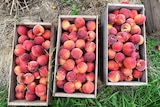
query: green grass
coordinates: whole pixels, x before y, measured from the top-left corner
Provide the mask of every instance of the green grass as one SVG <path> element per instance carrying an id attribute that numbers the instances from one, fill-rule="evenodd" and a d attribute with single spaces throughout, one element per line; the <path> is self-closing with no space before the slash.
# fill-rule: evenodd
<path id="1" fill-rule="evenodd" d="M 160 50 L 159 52 L 156 48 L 157 45 L 160 41 L 160 39 L 155 38 L 151 38 L 150 36 L 148 37 L 147 38 L 147 49 L 148 69 L 148 77 L 149 81 L 148 85 L 144 86 L 132 87 L 113 87 L 109 86 L 103 87 L 102 88 L 98 90 L 98 93 L 97 98 L 93 99 L 89 99 L 85 98 L 84 99 L 76 98 L 52 98 L 54 99 L 50 102 L 49 106 L 54 107 L 160 107 L 160 81 L 160 70 L 159 66 L 160 60 Z M 0 106 L 5 107 L 7 103 L 7 99 L 6 101 L 7 95 L 7 88 L 0 88 L 0 98 Z"/>

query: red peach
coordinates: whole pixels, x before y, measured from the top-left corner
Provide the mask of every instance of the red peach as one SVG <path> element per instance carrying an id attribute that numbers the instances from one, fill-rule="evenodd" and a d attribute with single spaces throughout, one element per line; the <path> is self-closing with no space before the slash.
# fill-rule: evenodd
<path id="1" fill-rule="evenodd" d="M 119 9 L 115 9 L 115 11 L 114 9 L 112 13 L 116 15 L 120 14 L 119 13 Z"/>
<path id="2" fill-rule="evenodd" d="M 47 97 L 47 94 L 43 94 L 45 95 L 40 96 L 40 101 L 46 101 Z"/>
<path id="3" fill-rule="evenodd" d="M 20 65 L 20 62 L 19 57 L 16 57 L 15 62 L 17 65 Z"/>
<path id="4" fill-rule="evenodd" d="M 46 77 L 48 73 L 48 66 L 41 66 L 39 70 L 40 76 L 42 77 Z"/>
<path id="5" fill-rule="evenodd" d="M 87 37 L 87 31 L 85 30 L 78 30 L 78 38 L 81 39 L 86 39 Z"/>
<path id="6" fill-rule="evenodd" d="M 121 31 L 124 32 L 130 32 L 131 30 L 131 25 L 127 23 L 125 23 L 121 25 Z"/>
<path id="7" fill-rule="evenodd" d="M 160 44 L 158 45 L 157 46 L 158 51 L 160 51 Z"/>
<path id="8" fill-rule="evenodd" d="M 132 57 L 128 57 L 124 59 L 123 63 L 126 68 L 131 69 L 135 68 L 136 66 L 136 59 Z"/>
<path id="9" fill-rule="evenodd" d="M 131 42 L 127 42 L 123 45 L 123 49 L 122 50 L 125 55 L 130 56 L 133 54 L 133 51 L 134 53 L 136 49 L 133 43 Z"/>
<path id="10" fill-rule="evenodd" d="M 94 52 L 96 47 L 96 44 L 93 42 L 86 42 L 85 48 L 86 52 Z"/>
<path id="11" fill-rule="evenodd" d="M 36 55 L 35 57 L 30 51 L 30 57 L 32 61 L 36 61 L 37 59 Z"/>
<path id="12" fill-rule="evenodd" d="M 19 56 L 19 59 L 21 63 L 24 62 L 22 63 L 26 63 L 30 61 L 30 59 L 31 59 L 29 54 L 27 53 L 23 53 L 23 54 Z"/>
<path id="13" fill-rule="evenodd" d="M 108 51 L 108 58 L 110 59 L 114 59 L 114 58 L 116 54 L 116 52 L 112 49 L 109 48 Z"/>
<path id="14" fill-rule="evenodd" d="M 130 18 L 129 17 L 126 21 L 126 23 L 130 24 L 131 28 L 134 24 L 135 26 L 135 22 L 134 19 Z"/>
<path id="15" fill-rule="evenodd" d="M 94 31 L 96 29 L 96 25 L 95 21 L 88 21 L 86 25 L 87 26 L 87 30 L 92 31 Z"/>
<path id="16" fill-rule="evenodd" d="M 32 101 L 36 99 L 36 97 L 35 93 L 30 93 L 32 92 L 27 91 L 25 97 L 26 100 L 28 101 Z"/>
<path id="17" fill-rule="evenodd" d="M 86 63 L 85 62 L 81 62 L 77 64 L 77 68 L 79 71 L 79 73 L 85 73 L 87 71 L 88 67 Z"/>
<path id="18" fill-rule="evenodd" d="M 19 56 L 23 54 L 24 52 L 25 54 L 25 49 L 21 47 L 17 48 L 14 49 L 14 54 L 17 56 Z"/>
<path id="19" fill-rule="evenodd" d="M 121 8 L 119 12 L 119 14 L 123 14 L 124 15 L 126 19 L 130 16 L 130 12 L 131 13 L 129 9 L 125 8 Z"/>
<path id="20" fill-rule="evenodd" d="M 33 74 L 35 78 L 36 79 L 40 79 L 41 77 L 39 71 L 35 71 L 34 73 L 33 71 Z"/>
<path id="21" fill-rule="evenodd" d="M 76 46 L 76 48 L 80 48 L 81 49 L 85 47 L 85 40 L 82 39 L 78 39 L 75 44 Z"/>
<path id="22" fill-rule="evenodd" d="M 18 39 L 18 43 L 23 44 L 24 41 L 29 39 L 28 38 L 26 35 L 21 35 Z"/>
<path id="23" fill-rule="evenodd" d="M 93 62 L 95 59 L 95 53 L 93 52 L 86 52 L 84 55 L 84 60 L 88 62 Z"/>
<path id="24" fill-rule="evenodd" d="M 40 45 L 34 45 L 33 47 L 32 45 L 31 51 L 33 55 L 37 57 L 43 54 L 44 52 L 44 48 Z"/>
<path id="25" fill-rule="evenodd" d="M 95 74 L 92 72 L 88 73 L 86 76 L 86 80 L 89 81 L 94 81 L 95 79 Z"/>
<path id="26" fill-rule="evenodd" d="M 24 83 L 27 84 L 28 84 L 34 81 L 34 79 L 35 79 L 33 74 L 31 73 L 27 73 L 23 75 L 24 77 Z"/>
<path id="27" fill-rule="evenodd" d="M 121 71 L 110 71 L 108 75 L 108 80 L 111 82 L 117 82 L 121 80 L 121 76 L 119 72 Z"/>
<path id="28" fill-rule="evenodd" d="M 119 31 L 120 33 L 121 27 L 120 25 L 119 25 L 115 25 L 112 27 L 115 27 L 118 33 Z"/>
<path id="29" fill-rule="evenodd" d="M 66 60 L 61 57 L 58 59 L 58 63 L 61 65 L 64 65 L 66 62 Z"/>
<path id="30" fill-rule="evenodd" d="M 17 33 L 20 35 L 26 35 L 27 33 L 27 27 L 23 25 L 19 25 L 17 28 Z"/>
<path id="31" fill-rule="evenodd" d="M 77 32 L 77 26 L 76 28 L 75 24 L 72 24 L 70 25 L 68 30 L 70 31 L 68 32 Z"/>
<path id="32" fill-rule="evenodd" d="M 31 28 L 27 33 L 27 34 L 30 39 L 34 39 L 35 37 L 34 33 L 33 35 L 33 30 Z"/>
<path id="33" fill-rule="evenodd" d="M 59 52 L 59 57 L 60 57 L 66 60 L 67 59 L 70 57 L 70 51 L 67 49 L 62 48 Z"/>
<path id="34" fill-rule="evenodd" d="M 31 50 L 32 46 L 34 46 L 34 44 L 33 40 L 25 40 L 23 43 L 24 48 L 29 51 Z"/>
<path id="35" fill-rule="evenodd" d="M 74 59 L 78 59 L 82 57 L 83 51 L 79 48 L 74 48 L 73 50 L 72 48 L 71 55 Z"/>
<path id="36" fill-rule="evenodd" d="M 45 85 L 47 85 L 47 78 L 46 77 L 42 77 L 41 79 L 40 77 L 39 83 Z"/>
<path id="37" fill-rule="evenodd" d="M 63 30 L 68 30 L 70 25 L 71 25 L 69 21 L 67 20 L 63 20 L 61 23 L 61 28 L 62 26 Z"/>
<path id="38" fill-rule="evenodd" d="M 43 66 L 47 64 L 48 62 L 48 57 L 45 55 L 40 55 L 42 56 L 38 56 L 37 59 L 37 63 L 41 66 Z"/>
<path id="39" fill-rule="evenodd" d="M 78 90 L 82 87 L 82 83 L 80 81 L 76 80 L 74 81 L 75 89 Z"/>
<path id="40" fill-rule="evenodd" d="M 136 59 L 136 60 L 140 58 L 140 56 L 138 52 L 133 52 L 131 56 L 132 57 Z"/>
<path id="41" fill-rule="evenodd" d="M 117 71 L 119 68 L 118 64 L 113 60 L 109 60 L 108 63 L 108 69 L 112 71 Z"/>
<path id="42" fill-rule="evenodd" d="M 45 31 L 43 26 L 39 24 L 35 25 L 33 28 L 33 32 L 34 34 L 39 36 L 43 34 L 44 32 Z"/>
<path id="43" fill-rule="evenodd" d="M 28 63 L 21 63 L 20 65 L 20 69 L 21 69 L 23 73 L 25 73 L 29 72 L 28 69 Z"/>
<path id="44" fill-rule="evenodd" d="M 50 48 L 51 42 L 48 40 L 47 40 L 43 42 L 42 45 L 44 49 L 48 50 Z"/>
<path id="45" fill-rule="evenodd" d="M 114 35 L 109 35 L 108 38 L 108 44 L 111 45 L 117 41 L 117 37 Z"/>
<path id="46" fill-rule="evenodd" d="M 75 61 L 72 59 L 67 59 L 65 64 L 63 66 L 65 69 L 69 71 L 73 69 L 75 65 Z"/>
<path id="47" fill-rule="evenodd" d="M 77 37 L 76 32 L 71 32 L 68 36 L 67 34 L 68 38 L 69 39 L 75 41 L 77 40 Z"/>
<path id="48" fill-rule="evenodd" d="M 88 31 L 87 34 L 87 41 L 91 41 L 90 42 L 94 41 L 96 37 L 96 33 L 93 31 Z"/>
<path id="49" fill-rule="evenodd" d="M 76 79 L 82 83 L 84 83 L 86 80 L 86 73 L 77 73 L 76 77 L 78 78 Z"/>
<path id="50" fill-rule="evenodd" d="M 43 38 L 46 39 L 50 40 L 51 35 L 51 31 L 49 30 L 45 30 L 43 34 L 42 35 Z"/>
<path id="51" fill-rule="evenodd" d="M 61 41 L 63 44 L 65 41 L 69 40 L 68 36 L 68 32 L 64 32 L 63 34 L 62 32 Z"/>
<path id="52" fill-rule="evenodd" d="M 15 94 L 15 97 L 18 99 L 24 99 L 24 94 L 25 93 L 19 92 Z"/>
<path id="53" fill-rule="evenodd" d="M 115 19 L 116 15 L 112 13 L 109 13 L 108 16 L 108 23 L 113 25 L 115 23 Z"/>
<path id="54" fill-rule="evenodd" d="M 75 91 L 75 87 L 73 82 L 66 82 L 64 85 L 64 91 L 67 93 L 73 93 Z"/>
<path id="55" fill-rule="evenodd" d="M 136 68 L 137 70 L 142 71 L 144 70 L 146 65 L 145 60 L 141 59 L 138 59 L 137 61 Z"/>
<path id="56" fill-rule="evenodd" d="M 38 84 L 35 88 L 35 94 L 39 97 L 40 97 L 46 94 L 46 90 L 47 90 L 45 85 L 42 84 Z"/>
<path id="57" fill-rule="evenodd" d="M 84 57 L 83 56 L 77 59 L 75 59 L 76 64 L 81 63 L 79 62 L 84 62 Z"/>
<path id="58" fill-rule="evenodd" d="M 116 36 L 118 41 L 122 42 L 126 42 L 129 38 L 128 33 L 126 32 L 119 32 L 119 34 L 118 32 Z"/>
<path id="59" fill-rule="evenodd" d="M 40 45 L 44 42 L 44 38 L 41 36 L 36 36 L 34 39 L 34 43 L 38 45 Z"/>
<path id="60" fill-rule="evenodd" d="M 16 79 L 18 83 L 23 84 L 24 84 L 24 76 L 23 78 L 24 73 L 20 73 L 19 76 L 18 74 Z"/>
<path id="61" fill-rule="evenodd" d="M 130 18 L 134 19 L 134 17 L 138 14 L 137 10 L 133 9 L 130 10 L 131 14 L 130 12 Z"/>
<path id="62" fill-rule="evenodd" d="M 68 40 L 64 42 L 63 47 L 64 48 L 70 50 L 74 48 L 75 46 L 75 44 L 73 40 Z"/>
<path id="63" fill-rule="evenodd" d="M 34 93 L 35 92 L 35 88 L 37 84 L 35 83 L 37 82 L 32 82 L 28 84 L 27 87 L 27 91 L 31 93 Z"/>
<path id="64" fill-rule="evenodd" d="M 123 47 L 123 43 L 118 41 L 118 42 L 113 43 L 112 47 L 113 51 L 117 52 L 121 51 Z"/>
<path id="65" fill-rule="evenodd" d="M 77 28 L 80 28 L 84 26 L 85 25 L 85 21 L 82 17 L 78 17 L 74 20 L 74 24 L 75 24 Z"/>
<path id="66" fill-rule="evenodd" d="M 136 70 L 138 69 L 134 69 L 133 72 L 133 77 L 136 78 L 141 78 L 142 76 L 142 71 Z"/>
<path id="67" fill-rule="evenodd" d="M 125 55 L 121 52 L 119 52 L 115 54 L 115 61 L 118 62 L 123 62 L 124 58 L 125 60 Z"/>
<path id="68" fill-rule="evenodd" d="M 63 67 L 59 67 L 56 74 L 56 79 L 58 80 L 62 80 L 60 81 L 65 80 L 66 74 L 67 72 Z"/>
<path id="69" fill-rule="evenodd" d="M 23 72 L 18 64 L 16 67 L 15 65 L 14 72 L 17 76 L 18 75 L 22 73 Z"/>
<path id="70" fill-rule="evenodd" d="M 146 18 L 146 16 L 142 14 L 137 14 L 134 18 L 136 24 L 141 25 L 145 22 Z"/>
<path id="71" fill-rule="evenodd" d="M 30 61 L 28 64 L 28 69 L 30 72 L 34 72 L 38 70 L 39 65 L 38 65 L 37 61 Z"/>
<path id="72" fill-rule="evenodd" d="M 65 83 L 66 83 L 66 80 L 57 80 L 56 82 L 56 86 L 59 88 L 63 88 Z"/>
<path id="73" fill-rule="evenodd" d="M 133 25 L 131 28 L 131 32 L 129 33 L 134 34 L 141 34 L 141 30 L 140 26 L 136 25 Z"/>
<path id="74" fill-rule="evenodd" d="M 67 81 L 72 81 L 72 82 L 76 80 L 76 75 L 73 71 L 69 71 L 66 76 Z"/>
<path id="75" fill-rule="evenodd" d="M 82 89 L 84 93 L 89 94 L 93 93 L 94 91 L 94 83 L 90 81 L 86 82 L 84 85 L 83 83 Z"/>
<path id="76" fill-rule="evenodd" d="M 77 67 L 78 66 L 75 66 L 72 71 L 77 74 L 78 72 L 79 74 L 79 71 Z"/>
<path id="77" fill-rule="evenodd" d="M 123 25 L 121 24 L 125 23 L 126 20 L 124 15 L 122 14 L 118 14 L 117 16 L 116 14 L 115 23 L 118 25 Z"/>
<path id="78" fill-rule="evenodd" d="M 87 28 L 84 26 L 83 26 L 77 30 L 83 30 L 87 31 Z"/>
<path id="79" fill-rule="evenodd" d="M 87 72 L 92 72 L 95 68 L 95 64 L 92 62 L 87 62 Z"/>
<path id="80" fill-rule="evenodd" d="M 121 72 L 122 72 L 124 76 L 128 76 L 132 75 L 133 70 L 128 68 L 123 67 L 121 68 Z"/>
<path id="81" fill-rule="evenodd" d="M 124 76 L 124 80 L 127 81 L 132 81 L 133 79 L 133 75 L 129 75 L 131 76 Z"/>
<path id="82" fill-rule="evenodd" d="M 26 85 L 21 83 L 22 84 L 17 84 L 15 88 L 15 92 L 20 92 L 24 93 L 26 89 Z"/>

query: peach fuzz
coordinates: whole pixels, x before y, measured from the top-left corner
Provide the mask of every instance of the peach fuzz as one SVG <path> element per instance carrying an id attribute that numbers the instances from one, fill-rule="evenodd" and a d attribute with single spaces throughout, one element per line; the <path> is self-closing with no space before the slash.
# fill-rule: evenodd
<path id="1" fill-rule="evenodd" d="M 30 72 L 34 72 L 37 71 L 39 66 L 37 61 L 32 61 L 28 62 L 28 69 Z"/>
<path id="2" fill-rule="evenodd" d="M 42 84 L 38 84 L 35 88 L 35 94 L 39 97 L 40 97 L 46 94 L 46 90 L 47 90 L 45 85 Z"/>
<path id="3" fill-rule="evenodd" d="M 121 25 L 121 31 L 124 32 L 130 32 L 131 29 L 131 25 L 127 23 L 125 23 Z"/>
<path id="4" fill-rule="evenodd" d="M 108 23 L 113 25 L 115 23 L 115 19 L 116 15 L 112 13 L 109 13 L 108 16 Z"/>
<path id="5" fill-rule="evenodd" d="M 76 76 L 76 80 L 80 81 L 82 83 L 86 82 L 86 73 L 77 73 Z"/>
<path id="6" fill-rule="evenodd" d="M 20 69 L 21 69 L 23 73 L 25 73 L 29 72 L 28 69 L 28 63 L 21 63 L 20 65 Z"/>
<path id="7" fill-rule="evenodd" d="M 118 32 L 116 36 L 118 41 L 122 42 L 126 42 L 129 38 L 129 36 L 127 32 Z"/>
<path id="8" fill-rule="evenodd" d="M 35 88 L 37 84 L 35 83 L 37 82 L 32 82 L 28 84 L 27 87 L 27 91 L 33 93 L 35 92 Z"/>
<path id="9" fill-rule="evenodd" d="M 24 93 L 26 89 L 26 85 L 21 83 L 22 84 L 17 84 L 15 88 L 15 92 L 20 92 Z"/>
<path id="10" fill-rule="evenodd" d="M 78 29 L 77 28 L 75 24 L 72 24 L 70 25 L 68 30 L 70 31 L 68 32 L 77 32 Z"/>
<path id="11" fill-rule="evenodd" d="M 74 82 L 75 89 L 78 90 L 82 87 L 82 83 L 80 81 L 76 80 Z"/>
<path id="12" fill-rule="evenodd" d="M 129 17 L 126 21 L 126 23 L 130 24 L 131 28 L 134 24 L 135 26 L 135 22 L 134 19 L 130 18 Z"/>
<path id="13" fill-rule="evenodd" d="M 108 69 L 111 71 L 117 71 L 119 68 L 118 64 L 113 60 L 109 60 L 108 63 Z"/>
<path id="14" fill-rule="evenodd" d="M 78 38 L 81 39 L 86 39 L 87 37 L 87 31 L 85 30 L 78 30 L 78 31 L 77 35 L 78 33 Z"/>
<path id="15" fill-rule="evenodd" d="M 33 29 L 30 29 L 27 33 L 27 34 L 30 39 L 34 39 L 35 37 L 35 35 L 33 33 Z"/>
<path id="16" fill-rule="evenodd" d="M 39 79 L 39 83 L 45 85 L 47 85 L 47 78 L 45 77 L 43 77 Z"/>
<path id="17" fill-rule="evenodd" d="M 145 22 L 146 18 L 146 16 L 142 14 L 137 14 L 134 18 L 136 24 L 141 25 Z"/>
<path id="18" fill-rule="evenodd" d="M 131 29 L 130 33 L 133 34 L 141 34 L 141 30 L 140 26 L 137 25 L 133 25 L 131 28 Z"/>
<path id="19" fill-rule="evenodd" d="M 47 94 L 44 94 L 46 95 L 42 95 L 40 98 L 40 101 L 46 101 L 47 97 Z"/>
<path id="20" fill-rule="evenodd" d="M 108 44 L 111 45 L 117 41 L 117 37 L 114 35 L 109 35 L 108 38 Z"/>
<path id="21" fill-rule="evenodd" d="M 51 42 L 49 40 L 45 40 L 42 44 L 43 48 L 47 50 L 50 48 Z"/>
<path id="22" fill-rule="evenodd" d="M 67 72 L 63 67 L 59 67 L 56 74 L 56 79 L 58 80 L 62 80 L 60 81 L 65 80 L 66 74 Z"/>
<path id="23" fill-rule="evenodd" d="M 69 40 L 68 36 L 68 32 L 63 32 L 61 38 L 61 42 L 64 43 L 65 41 Z"/>
<path id="24" fill-rule="evenodd" d="M 94 31 L 96 29 L 96 25 L 95 21 L 88 21 L 86 25 L 88 31 Z"/>
<path id="25" fill-rule="evenodd" d="M 63 88 L 65 83 L 66 83 L 66 80 L 57 80 L 56 82 L 56 86 L 59 88 Z"/>
<path id="26" fill-rule="evenodd" d="M 42 77 L 46 77 L 48 74 L 48 66 L 41 66 L 39 69 L 40 76 Z"/>
<path id="27" fill-rule="evenodd" d="M 93 31 L 88 31 L 87 34 L 87 41 L 91 41 L 90 42 L 94 41 L 96 37 L 96 33 Z"/>
<path id="28" fill-rule="evenodd" d="M 134 44 L 131 42 L 127 42 L 123 45 L 123 49 L 122 50 L 125 55 L 130 56 L 133 54 L 133 51 L 134 53 L 136 49 Z"/>
<path id="29" fill-rule="evenodd" d="M 72 40 L 68 40 L 64 42 L 63 47 L 64 48 L 70 50 L 74 48 L 75 46 L 75 42 Z"/>
<path id="30" fill-rule="evenodd" d="M 88 62 L 93 62 L 95 59 L 95 53 L 93 52 L 86 52 L 84 55 L 84 60 Z"/>
<path id="31" fill-rule="evenodd" d="M 124 15 L 122 14 L 118 14 L 117 16 L 116 14 L 115 23 L 118 25 L 123 25 L 121 24 L 125 23 L 126 20 Z"/>
<path id="32" fill-rule="evenodd" d="M 81 58 L 83 54 L 83 51 L 79 48 L 74 48 L 73 50 L 72 48 L 71 54 L 72 58 L 77 59 Z"/>
<path id="33" fill-rule="evenodd" d="M 85 62 L 81 62 L 77 64 L 77 68 L 79 72 L 80 73 L 86 73 L 86 72 L 88 68 L 87 64 Z"/>
<path id="34" fill-rule="evenodd" d="M 85 25 L 85 21 L 82 17 L 78 17 L 74 20 L 74 24 L 75 24 L 77 28 L 80 28 L 84 26 Z"/>
<path id="35" fill-rule="evenodd" d="M 49 40 L 50 40 L 51 35 L 51 31 L 49 30 L 45 30 L 43 34 L 42 35 L 43 38 Z"/>
<path id="36" fill-rule="evenodd" d="M 60 57 L 66 60 L 67 59 L 70 57 L 70 51 L 67 49 L 62 48 L 61 50 L 60 48 L 59 55 L 58 53 L 59 57 Z"/>
<path id="37" fill-rule="evenodd" d="M 44 48 L 40 45 L 34 45 L 33 47 L 32 45 L 31 51 L 33 55 L 37 57 L 43 54 L 44 52 Z"/>
<path id="38" fill-rule="evenodd" d="M 19 48 L 15 48 L 14 51 L 14 55 L 19 56 L 23 54 L 24 52 L 25 54 L 25 49 L 21 47 L 17 47 Z"/>
<path id="39" fill-rule="evenodd" d="M 24 48 L 28 51 L 30 51 L 32 47 L 33 45 L 34 47 L 34 41 L 32 40 L 25 40 L 23 43 Z"/>
<path id="40" fill-rule="evenodd" d="M 115 61 L 118 62 L 123 62 L 124 58 L 125 60 L 125 55 L 121 52 L 119 52 L 115 54 Z"/>
<path id="41" fill-rule="evenodd" d="M 43 34 L 44 32 L 45 31 L 43 26 L 39 24 L 38 24 L 34 26 L 33 29 L 33 34 L 38 35 L 39 36 Z"/>
<path id="42" fill-rule="evenodd" d="M 138 14 L 137 10 L 133 9 L 131 9 L 130 12 L 130 18 L 134 19 L 134 17 Z"/>
<path id="43" fill-rule="evenodd" d="M 119 12 L 119 14 L 123 14 L 124 15 L 126 19 L 130 16 L 130 12 L 131 13 L 129 9 L 125 8 L 121 8 Z"/>
<path id="44" fill-rule="evenodd" d="M 77 37 L 76 32 L 72 32 L 68 35 L 68 39 L 75 41 L 77 40 Z"/>
<path id="45" fill-rule="evenodd" d="M 120 71 L 110 71 L 108 74 L 108 80 L 111 82 L 117 82 L 121 80 L 121 78 Z"/>
<path id="46" fill-rule="evenodd" d="M 141 73 L 143 72 L 136 69 L 134 69 L 132 75 L 133 73 L 133 77 L 139 79 L 137 78 L 141 78 L 143 73 Z"/>
<path id="47" fill-rule="evenodd" d="M 19 56 L 19 59 L 21 63 L 25 63 L 24 62 L 26 63 L 30 61 L 30 59 L 31 59 L 29 54 L 27 53 L 23 53 L 23 54 Z"/>
<path id="48" fill-rule="evenodd" d="M 16 93 L 15 92 L 15 97 L 18 99 L 24 99 L 24 93 L 20 92 Z"/>
<path id="49" fill-rule="evenodd" d="M 118 41 L 118 42 L 113 43 L 112 47 L 113 51 L 117 52 L 121 51 L 123 47 L 123 43 Z"/>
<path id="50" fill-rule="evenodd" d="M 75 47 L 78 48 L 82 49 L 83 48 L 85 47 L 85 40 L 83 39 L 78 39 L 75 43 Z"/>
<path id="51" fill-rule="evenodd" d="M 18 64 L 16 67 L 15 65 L 14 72 L 17 76 L 18 75 L 22 73 L 23 73 L 23 72 Z"/>
<path id="52" fill-rule="evenodd" d="M 26 73 L 22 76 L 24 76 L 24 82 L 25 84 L 29 84 L 35 80 L 33 79 L 35 79 L 33 74 L 31 73 Z"/>
<path id="53" fill-rule="evenodd" d="M 61 57 L 58 59 L 58 63 L 61 65 L 64 65 L 66 62 L 66 60 Z"/>
<path id="54" fill-rule="evenodd" d="M 117 33 L 117 29 L 114 27 L 113 27 L 108 30 L 108 34 L 111 34 L 116 35 Z"/>
<path id="55" fill-rule="evenodd" d="M 85 48 L 86 52 L 94 52 L 96 48 L 96 44 L 93 42 L 86 42 Z"/>
<path id="56" fill-rule="evenodd" d="M 44 42 L 44 38 L 41 36 L 36 36 L 34 39 L 34 43 L 38 45 L 40 45 Z"/>
<path id="57" fill-rule="evenodd" d="M 88 81 L 94 81 L 95 79 L 95 74 L 92 72 L 88 73 L 87 72 L 86 79 Z"/>
<path id="58" fill-rule="evenodd" d="M 27 27 L 23 25 L 19 25 L 17 28 L 17 33 L 20 35 L 26 35 L 28 30 L 27 31 Z"/>
<path id="59" fill-rule="evenodd" d="M 28 36 L 24 35 L 22 35 L 18 37 L 18 43 L 23 44 L 24 41 L 29 39 Z"/>
<path id="60" fill-rule="evenodd" d="M 123 67 L 119 70 L 123 73 L 124 76 L 128 76 L 132 75 L 133 70 L 132 69 L 128 69 L 128 68 Z"/>
<path id="61" fill-rule="evenodd" d="M 73 93 L 75 91 L 75 87 L 73 82 L 66 82 L 64 85 L 64 91 L 67 93 Z"/>
<path id="62" fill-rule="evenodd" d="M 127 81 L 132 81 L 133 79 L 133 75 L 129 75 L 131 76 L 124 76 L 124 80 Z"/>
<path id="63" fill-rule="evenodd" d="M 75 72 L 71 71 L 69 71 L 66 76 L 67 81 L 72 81 L 72 82 L 76 80 L 76 76 Z"/>
<path id="64" fill-rule="evenodd" d="M 68 70 L 69 71 L 73 69 L 75 65 L 75 61 L 72 59 L 67 59 L 65 64 L 63 65 L 64 69 Z"/>
<path id="65" fill-rule="evenodd" d="M 145 60 L 141 59 L 138 59 L 137 61 L 136 68 L 137 70 L 142 71 L 145 69 L 146 65 L 146 64 Z"/>
<path id="66" fill-rule="evenodd" d="M 94 83 L 90 81 L 86 82 L 84 85 L 83 83 L 82 89 L 84 93 L 89 94 L 93 93 L 94 91 L 94 87 L 95 89 L 94 84 Z"/>
<path id="67" fill-rule="evenodd" d="M 87 62 L 87 72 L 92 72 L 95 68 L 95 64 L 92 62 Z"/>
<path id="68" fill-rule="evenodd" d="M 30 93 L 32 92 L 27 91 L 25 97 L 26 100 L 28 101 L 32 101 L 36 99 L 36 97 L 35 93 Z"/>
<path id="69" fill-rule="evenodd" d="M 126 57 L 123 62 L 124 66 L 129 69 L 132 69 L 136 67 L 136 59 L 132 57 Z"/>
<path id="70" fill-rule="evenodd" d="M 114 59 L 116 54 L 116 53 L 113 49 L 109 48 L 108 51 L 108 58 L 110 59 Z"/>

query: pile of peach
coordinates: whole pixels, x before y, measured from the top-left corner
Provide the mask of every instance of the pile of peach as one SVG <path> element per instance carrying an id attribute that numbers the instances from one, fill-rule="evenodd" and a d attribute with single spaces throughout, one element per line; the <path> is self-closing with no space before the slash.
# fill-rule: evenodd
<path id="1" fill-rule="evenodd" d="M 145 61 L 142 59 L 141 58 L 139 52 L 139 46 L 143 44 L 144 42 L 144 38 L 142 34 L 141 33 L 141 25 L 142 27 L 144 23 L 146 19 L 146 17 L 142 14 L 138 13 L 138 11 L 133 9 L 121 8 L 122 9 L 112 11 L 112 12 L 108 14 L 108 59 L 108 68 L 109 72 L 108 75 L 108 79 L 110 82 L 127 81 L 137 80 L 142 77 L 142 75 L 146 65 Z"/>
<path id="2" fill-rule="evenodd" d="M 17 28 L 18 38 L 18 45 L 17 43 L 14 50 L 14 54 L 16 57 L 15 61 L 16 65 L 14 69 L 14 73 L 16 74 L 17 78 L 17 84 L 15 88 L 15 97 L 18 99 L 25 99 L 31 101 L 37 99 L 42 101 L 46 101 L 47 93 L 47 82 L 48 66 L 49 54 L 50 42 L 50 38 L 51 34 L 50 30 L 45 29 L 42 25 L 37 24 L 32 28 L 34 29 L 30 29 L 23 25 L 19 25 Z"/>
<path id="3" fill-rule="evenodd" d="M 80 17 L 76 17 L 73 23 L 70 21 L 66 19 L 67 20 L 62 20 L 61 25 L 63 32 L 62 30 L 61 41 L 60 39 L 61 45 L 58 55 L 58 62 L 60 66 L 59 67 L 56 73 L 56 85 L 58 88 L 63 90 L 64 92 L 69 93 L 80 92 L 89 94 L 94 92 L 94 87 L 95 71 L 94 73 L 95 65 L 95 52 L 96 46 L 95 41 L 96 35 L 95 31 L 96 29 L 96 25 L 95 21 L 85 21 L 85 19 Z"/>

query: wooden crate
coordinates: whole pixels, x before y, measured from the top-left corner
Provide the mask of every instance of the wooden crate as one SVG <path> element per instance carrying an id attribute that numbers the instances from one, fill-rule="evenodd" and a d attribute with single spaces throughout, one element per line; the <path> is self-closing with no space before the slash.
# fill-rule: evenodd
<path id="1" fill-rule="evenodd" d="M 48 106 L 49 101 L 51 96 L 50 92 L 50 88 L 52 88 L 51 82 L 52 78 L 51 80 L 52 70 L 52 58 L 53 60 L 52 49 L 54 48 L 55 44 L 55 33 L 54 35 L 55 31 L 54 26 L 52 23 L 45 23 L 41 22 L 31 23 L 25 22 L 27 23 L 23 22 L 25 23 L 16 23 L 14 27 L 13 41 L 12 48 L 12 61 L 10 69 L 9 77 L 9 81 L 8 98 L 8 106 Z M 50 57 L 49 55 L 48 69 L 47 82 L 48 80 L 47 89 L 47 97 L 46 101 L 35 100 L 33 101 L 26 101 L 25 99 L 23 100 L 17 100 L 15 97 L 15 87 L 17 83 L 16 76 L 14 72 L 14 67 L 16 66 L 15 61 L 16 56 L 15 56 L 13 52 L 16 44 L 18 43 L 18 37 L 17 28 L 19 25 L 23 25 L 27 27 L 28 28 L 34 28 L 32 27 L 36 25 L 36 24 L 40 24 L 41 25 L 46 29 L 50 30 L 51 32 L 51 36 L 50 40 L 51 44 L 49 51 Z"/>
<path id="2" fill-rule="evenodd" d="M 54 72 L 54 76 L 53 91 L 53 96 L 58 97 L 69 97 L 84 98 L 95 98 L 97 94 L 97 84 L 98 68 L 98 16 L 94 16 L 80 15 L 75 15 L 77 16 L 71 15 L 61 15 L 59 16 L 58 27 L 57 41 L 56 48 L 55 64 Z M 61 45 L 60 38 L 61 40 L 62 31 L 61 24 L 62 20 L 66 19 L 73 23 L 74 19 L 78 17 L 81 17 L 85 19 L 85 21 L 94 20 L 96 23 L 96 37 L 95 44 L 96 42 L 96 47 L 95 54 L 96 52 L 95 63 L 95 69 L 94 74 L 95 72 L 95 78 L 94 82 L 95 88 L 94 92 L 92 94 L 88 94 L 77 92 L 75 92 L 71 94 L 66 93 L 63 91 L 59 89 L 58 88 L 56 85 L 56 74 L 58 67 L 59 63 L 58 65 L 58 53 Z"/>
<path id="3" fill-rule="evenodd" d="M 114 82 L 116 83 L 108 81 L 108 29 L 107 31 L 108 27 L 108 13 L 112 12 L 113 10 L 122 8 L 122 7 L 130 9 L 136 9 L 139 13 L 144 14 L 145 14 L 145 10 L 143 5 L 138 5 L 140 4 L 135 5 L 129 4 L 107 4 L 107 6 L 102 16 L 101 23 L 101 28 L 103 35 L 104 36 L 100 39 L 103 40 L 103 56 L 102 60 L 103 64 L 103 78 L 106 85 L 113 85 L 118 86 L 116 85 L 125 86 L 135 86 L 144 85 L 148 83 L 147 72 L 147 65 L 144 71 L 143 72 L 142 78 L 137 80 L 138 81 L 125 82 L 127 81 L 118 82 Z M 146 37 L 145 26 L 145 22 L 142 26 L 141 24 L 141 32 L 142 30 L 141 34 L 143 35 L 144 39 L 144 44 L 139 46 L 139 50 L 140 58 L 146 61 L 147 64 L 146 43 Z"/>

